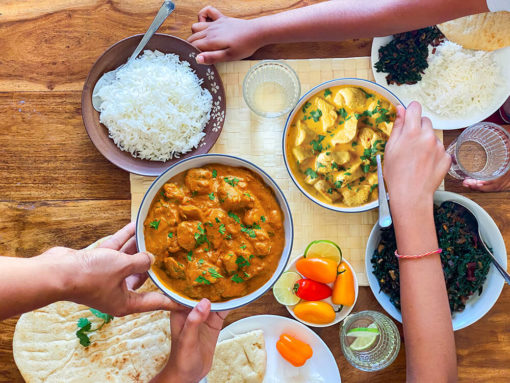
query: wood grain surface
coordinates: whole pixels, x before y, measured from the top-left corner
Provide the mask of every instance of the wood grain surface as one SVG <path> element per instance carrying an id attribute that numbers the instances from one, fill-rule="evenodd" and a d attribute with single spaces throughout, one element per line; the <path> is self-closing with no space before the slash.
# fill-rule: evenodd
<path id="1" fill-rule="evenodd" d="M 55 245 L 80 248 L 120 228 L 130 219 L 129 175 L 114 167 L 99 154 L 90 142 L 82 124 L 80 105 L 81 87 L 92 63 L 109 46 L 124 37 L 146 30 L 162 0 L 2 0 L 0 5 L 0 147 L 3 155 L 0 164 L 0 255 L 32 257 Z M 461 382 L 510 382 L 510 338 L 508 314 L 510 310 L 510 288 L 506 285 L 499 300 L 487 315 L 474 325 L 455 333 L 459 366 L 459 376 Z M 179 0 L 175 11 L 160 30 L 186 39 L 199 9 L 211 3 L 229 15 L 249 18 L 310 4 L 319 1 L 277 0 Z M 344 42 L 277 45 L 264 48 L 254 54 L 254 58 L 296 58 L 353 57 L 369 55 L 370 40 L 357 40 Z M 344 382 L 401 382 L 405 380 L 404 346 L 394 364 L 384 371 L 369 374 L 355 369 L 348 364 L 341 354 L 337 325 L 317 331 L 331 349 L 337 361 Z M 447 179 L 446 189 L 464 194 L 484 207 L 494 219 L 505 237 L 506 246 L 510 247 L 510 193 L 467 193 L 458 182 Z M 24 382 L 12 359 L 12 337 L 17 317 L 0 322 L 0 382 Z M 286 310 L 268 293 L 259 300 L 230 314 L 226 324 L 247 316 L 268 313 L 289 316 Z M 383 311 L 368 288 L 362 288 L 355 310 L 370 309 Z M 451 141 L 459 132 L 445 132 L 445 143 Z"/>

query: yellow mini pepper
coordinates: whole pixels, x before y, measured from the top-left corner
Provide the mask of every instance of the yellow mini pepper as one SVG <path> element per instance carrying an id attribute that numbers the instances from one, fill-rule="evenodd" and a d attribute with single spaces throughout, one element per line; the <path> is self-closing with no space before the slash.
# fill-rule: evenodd
<path id="1" fill-rule="evenodd" d="M 297 304 L 294 308 L 294 314 L 300 319 L 304 321 L 316 324 L 326 324 L 330 323 L 334 321 L 336 315 L 334 309 L 329 303 L 321 301 L 309 301 Z"/>

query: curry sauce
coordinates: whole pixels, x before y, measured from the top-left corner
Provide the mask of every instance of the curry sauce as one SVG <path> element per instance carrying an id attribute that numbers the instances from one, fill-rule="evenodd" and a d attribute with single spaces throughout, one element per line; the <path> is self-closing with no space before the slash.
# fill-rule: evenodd
<path id="1" fill-rule="evenodd" d="M 385 146 L 391 132 L 396 115 L 395 107 L 385 98 L 373 91 L 365 88 L 348 85 L 328 88 L 311 96 L 294 117 L 287 132 L 286 141 L 287 160 L 292 173 L 303 188 L 314 197 L 330 205 L 348 207 L 361 206 L 378 198 L 377 164 L 376 159 L 377 154 L 383 155 Z"/>
<path id="2" fill-rule="evenodd" d="M 285 244 L 282 212 L 273 192 L 258 175 L 248 169 L 217 164 L 212 164 L 199 168 L 195 168 L 179 174 L 168 181 L 160 190 L 152 203 L 144 223 L 146 249 L 157 257 L 153 269 L 159 279 L 171 289 L 184 296 L 194 299 L 206 298 L 214 302 L 224 301 L 249 294 L 257 289 L 270 279 L 277 267 Z"/>

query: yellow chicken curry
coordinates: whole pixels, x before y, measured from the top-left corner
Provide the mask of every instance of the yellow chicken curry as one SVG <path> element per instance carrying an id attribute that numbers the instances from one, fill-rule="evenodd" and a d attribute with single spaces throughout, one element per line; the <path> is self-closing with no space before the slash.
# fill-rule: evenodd
<path id="1" fill-rule="evenodd" d="M 224 301 L 249 294 L 257 289 L 270 279 L 277 267 L 285 244 L 282 212 L 273 192 L 258 175 L 248 169 L 215 164 L 182 172 L 168 181 L 158 193 L 151 206 L 144 224 L 146 248 L 157 257 L 153 268 L 159 279 L 175 292 L 192 299 L 207 298 L 214 302 Z"/>
<path id="2" fill-rule="evenodd" d="M 361 206 L 378 198 L 376 154 L 383 154 L 386 142 L 391 132 L 396 115 L 396 109 L 388 100 L 371 90 L 354 86 L 335 86 L 316 93 L 305 103 L 295 116 L 287 133 L 286 142 L 287 160 L 293 174 L 303 188 L 313 196 L 321 201 L 334 206 L 352 207 Z"/>

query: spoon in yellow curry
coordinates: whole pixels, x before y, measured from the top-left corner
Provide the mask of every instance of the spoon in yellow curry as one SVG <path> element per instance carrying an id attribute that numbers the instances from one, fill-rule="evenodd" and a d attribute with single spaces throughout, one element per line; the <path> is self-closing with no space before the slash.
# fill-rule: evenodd
<path id="1" fill-rule="evenodd" d="M 92 96 L 92 102 L 94 109 L 100 112 L 100 107 L 102 103 L 102 100 L 98 93 L 101 88 L 112 83 L 116 78 L 117 71 L 132 62 L 137 57 L 151 38 L 170 14 L 172 13 L 175 8 L 175 4 L 170 0 L 165 0 L 147 31 L 143 37 L 135 50 L 126 63 L 111 71 L 103 74 L 103 75 L 97 82 L 94 88 Z"/>
<path id="2" fill-rule="evenodd" d="M 377 163 L 378 185 L 379 212 L 379 226 L 384 228 L 388 227 L 392 224 L 392 220 L 391 216 L 386 192 L 384 182 L 382 170 L 381 159 L 380 155 L 376 156 Z"/>

